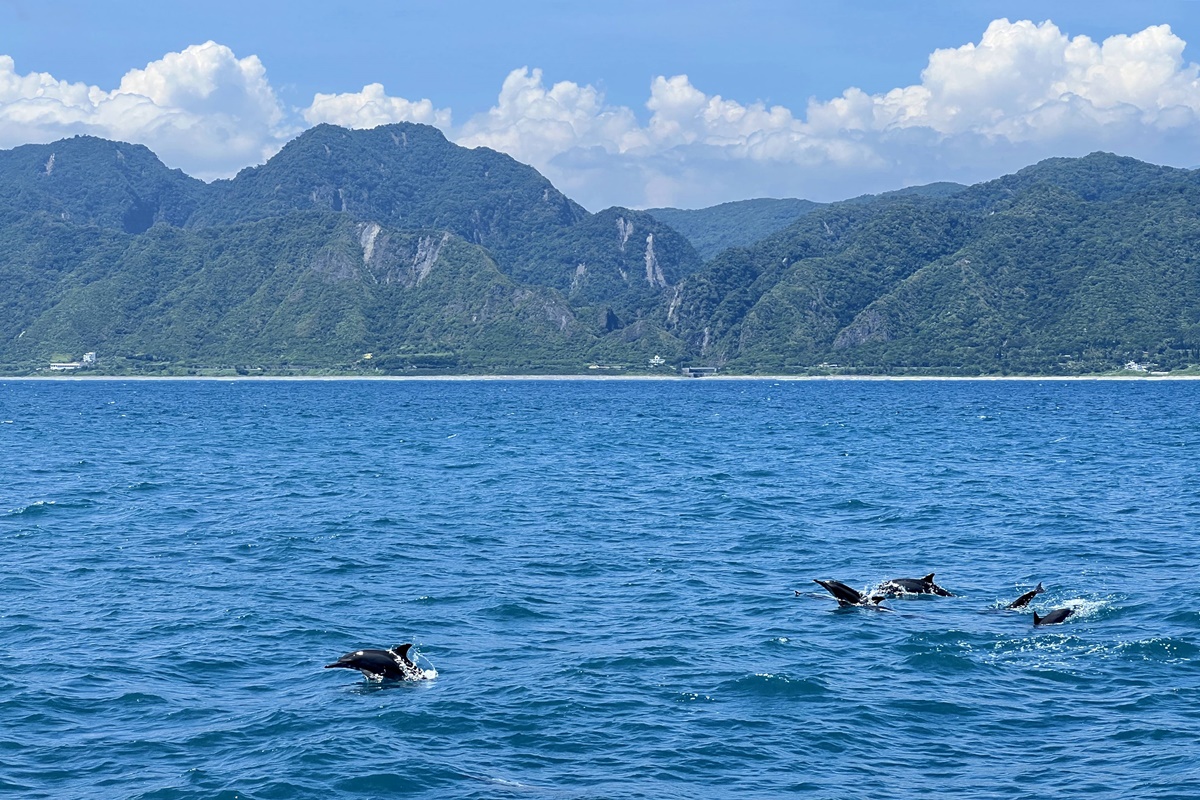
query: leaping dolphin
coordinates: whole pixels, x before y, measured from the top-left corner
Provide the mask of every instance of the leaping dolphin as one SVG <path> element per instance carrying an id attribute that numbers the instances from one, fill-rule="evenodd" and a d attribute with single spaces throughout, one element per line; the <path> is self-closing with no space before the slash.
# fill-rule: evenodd
<path id="1" fill-rule="evenodd" d="M 325 669 L 334 668 L 357 669 L 363 676 L 371 680 L 415 681 L 432 677 L 429 673 L 408 658 L 408 653 L 413 645 L 408 642 L 387 650 L 369 649 L 358 650 L 341 656 L 336 662 L 325 665 Z"/>
<path id="2" fill-rule="evenodd" d="M 880 597 L 869 597 L 859 592 L 841 581 L 833 580 L 812 579 L 818 584 L 828 591 L 837 601 L 840 607 L 852 607 L 856 606 L 875 607 L 884 598 Z"/>
<path id="3" fill-rule="evenodd" d="M 1035 626 L 1055 624 L 1058 624 L 1063 622 L 1074 613 L 1075 609 L 1067 607 L 1051 610 L 1044 616 L 1039 616 L 1035 610 L 1033 617 Z"/>
<path id="4" fill-rule="evenodd" d="M 896 578 L 885 581 L 878 586 L 872 595 L 877 594 L 882 597 L 895 597 L 906 594 L 930 594 L 947 597 L 952 597 L 954 594 L 934 583 L 934 573 L 930 573 L 922 578 Z"/>
<path id="5" fill-rule="evenodd" d="M 1016 609 L 1025 607 L 1034 597 L 1044 591 L 1043 585 L 1040 581 L 1036 588 L 1023 594 L 1005 607 L 1008 609 Z"/>

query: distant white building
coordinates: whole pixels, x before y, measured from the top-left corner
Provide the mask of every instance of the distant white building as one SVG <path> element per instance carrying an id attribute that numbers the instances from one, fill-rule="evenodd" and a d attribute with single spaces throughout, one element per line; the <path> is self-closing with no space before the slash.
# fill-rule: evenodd
<path id="1" fill-rule="evenodd" d="M 85 353 L 81 361 L 63 362 L 51 362 L 49 366 L 51 371 L 73 371 L 82 368 L 89 368 L 95 366 L 96 362 L 96 352 Z"/>

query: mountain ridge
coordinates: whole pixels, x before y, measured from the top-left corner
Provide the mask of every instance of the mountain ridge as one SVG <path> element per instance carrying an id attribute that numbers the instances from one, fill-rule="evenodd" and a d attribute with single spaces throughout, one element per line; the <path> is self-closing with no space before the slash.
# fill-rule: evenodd
<path id="1" fill-rule="evenodd" d="M 85 351 L 101 351 L 108 370 L 162 374 L 218 369 L 373 372 L 422 371 L 580 372 L 597 365 L 644 371 L 652 364 L 709 364 L 733 372 L 826 372 L 832 368 L 877 374 L 1067 374 L 1114 369 L 1131 359 L 1176 369 L 1200 362 L 1200 181 L 1195 173 L 1098 152 L 1079 159 L 1050 159 L 970 188 L 942 183 L 822 205 L 803 201 L 745 201 L 692 212 L 670 209 L 585 211 L 533 169 L 493 150 L 459 148 L 430 126 L 402 123 L 361 131 L 319 125 L 296 138 L 265 164 L 209 185 L 168 168 L 145 147 L 85 137 L 0 151 L 0 282 L 9 289 L 0 301 L 0 366 L 22 375 Z M 702 260 L 719 242 L 740 236 L 739 243 Z"/>

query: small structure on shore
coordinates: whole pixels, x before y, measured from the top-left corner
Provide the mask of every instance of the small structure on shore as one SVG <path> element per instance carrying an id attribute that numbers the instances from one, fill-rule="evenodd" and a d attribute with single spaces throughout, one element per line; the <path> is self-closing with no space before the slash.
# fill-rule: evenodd
<path id="1" fill-rule="evenodd" d="M 718 368 L 712 367 L 684 367 L 680 370 L 683 376 L 696 378 L 712 376 L 716 374 Z"/>
<path id="2" fill-rule="evenodd" d="M 85 353 L 81 361 L 63 362 L 51 362 L 49 366 L 51 371 L 72 371 L 84 368 L 89 368 L 95 366 L 96 360 L 96 352 Z"/>

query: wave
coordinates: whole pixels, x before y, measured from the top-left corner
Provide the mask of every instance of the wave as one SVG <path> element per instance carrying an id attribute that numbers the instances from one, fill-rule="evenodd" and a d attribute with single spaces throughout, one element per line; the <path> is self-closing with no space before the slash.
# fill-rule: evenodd
<path id="1" fill-rule="evenodd" d="M 481 613 L 491 618 L 499 620 L 528 620 L 553 618 L 553 614 L 534 609 L 528 602 L 510 601 L 495 604 L 481 609 Z"/>
<path id="2" fill-rule="evenodd" d="M 422 800 L 516 796 L 681 798 L 731 790 L 745 798 L 878 795 L 936 787 L 949 797 L 1082 795 L 1192 796 L 1200 747 L 1190 735 L 1200 694 L 1200 614 L 1189 601 L 1200 501 L 1180 489 L 1200 467 L 1200 448 L 1186 448 L 1200 381 L 1131 398 L 1126 388 L 1090 385 L 785 383 L 769 410 L 745 401 L 761 384 L 402 383 L 247 386 L 229 394 L 206 383 L 103 388 L 145 408 L 139 423 L 22 444 L 0 514 L 8 568 L 0 611 L 0 795 L 57 797 L 348 797 L 402 793 Z M 401 640 L 429 642 L 437 680 L 384 685 L 321 669 L 350 642 L 385 646 Z M 840 610 L 809 578 L 840 577 L 858 588 L 919 566 L 965 597 L 893 602 L 893 614 Z M 95 385 L 40 385 L 16 429 L 49 430 L 99 391 Z M 1132 448 L 1127 444 L 1175 425 L 1178 449 Z M 1065 624 L 1034 628 L 1030 614 L 1068 605 L 1077 611 Z M 1002 607 L 1041 579 L 1048 591 L 1018 613 Z M 653 426 L 630 422 L 635 409 L 664 408 Z M 825 439 L 813 437 L 814 420 L 846 420 Z M 505 416 L 498 387 L 521 401 Z M 1106 453 L 1101 464 L 1080 467 L 1089 450 Z M 1067 433 L 1056 454 L 1038 448 Z M 490 435 L 507 444 L 474 448 Z"/>
<path id="3" fill-rule="evenodd" d="M 57 501 L 52 500 L 46 501 L 36 501 L 28 505 L 11 509 L 6 512 L 5 516 L 36 516 L 48 513 L 57 505 Z"/>
<path id="4" fill-rule="evenodd" d="M 1191 663 L 1200 661 L 1200 646 L 1190 640 L 1178 637 L 1153 637 L 1119 644 L 1114 648 L 1122 656 L 1132 661 L 1143 661 L 1161 663 Z"/>
<path id="5" fill-rule="evenodd" d="M 770 698 L 788 697 L 793 698 L 815 698 L 828 694 L 829 690 L 825 683 L 819 678 L 810 676 L 801 678 L 792 677 L 786 674 L 764 672 L 749 674 L 721 684 L 717 687 L 718 695 L 727 692 L 757 697 Z"/>

